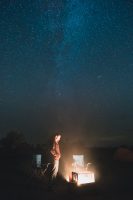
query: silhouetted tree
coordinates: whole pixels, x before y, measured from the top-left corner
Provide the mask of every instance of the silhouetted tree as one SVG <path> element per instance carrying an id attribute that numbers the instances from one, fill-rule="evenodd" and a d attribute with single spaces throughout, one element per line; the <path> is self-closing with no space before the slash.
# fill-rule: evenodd
<path id="1" fill-rule="evenodd" d="M 18 130 L 11 130 L 11 131 L 7 133 L 6 137 L 2 138 L 0 142 L 1 144 L 1 148 L 6 149 L 4 150 L 11 151 L 17 149 L 17 148 L 26 143 L 26 141 L 24 135 Z"/>

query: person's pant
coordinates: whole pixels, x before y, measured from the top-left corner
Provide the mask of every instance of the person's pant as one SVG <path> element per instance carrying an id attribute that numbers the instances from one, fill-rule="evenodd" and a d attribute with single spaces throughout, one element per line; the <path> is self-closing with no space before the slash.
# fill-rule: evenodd
<path id="1" fill-rule="evenodd" d="M 49 175 L 49 181 L 48 188 L 51 189 L 53 188 L 56 183 L 55 179 L 56 181 L 57 172 L 58 174 L 59 164 L 59 160 L 54 160 L 51 164 L 50 171 L 50 175 L 49 173 L 50 177 Z"/>
<path id="2" fill-rule="evenodd" d="M 51 173 L 51 177 L 52 181 L 54 181 L 57 175 L 59 167 L 59 160 L 54 160 L 53 163 Z"/>

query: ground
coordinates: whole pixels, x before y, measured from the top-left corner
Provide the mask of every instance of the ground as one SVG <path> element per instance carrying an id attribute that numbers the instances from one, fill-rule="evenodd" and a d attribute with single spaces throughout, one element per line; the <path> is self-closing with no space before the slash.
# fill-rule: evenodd
<path id="1" fill-rule="evenodd" d="M 53 191 L 49 191 L 47 186 L 47 182 L 45 178 L 41 177 L 41 178 L 33 176 L 32 177 L 32 173 L 29 173 L 30 169 L 27 168 L 27 171 L 22 169 L 26 168 L 22 163 L 18 162 L 19 159 L 8 156 L 9 157 L 1 157 L 0 176 L 0 200 L 21 200 L 40 199 L 38 200 L 46 199 L 50 200 L 54 199 L 64 199 L 62 200 L 68 199 L 89 200 L 87 199 L 96 200 L 133 200 L 133 189 L 132 185 L 133 175 L 133 163 L 131 163 L 116 161 L 110 158 L 99 161 L 97 158 L 96 172 L 97 170 L 96 177 L 96 183 L 92 184 L 85 185 L 78 187 L 72 184 L 68 183 L 62 178 L 58 177 L 56 184 Z"/>

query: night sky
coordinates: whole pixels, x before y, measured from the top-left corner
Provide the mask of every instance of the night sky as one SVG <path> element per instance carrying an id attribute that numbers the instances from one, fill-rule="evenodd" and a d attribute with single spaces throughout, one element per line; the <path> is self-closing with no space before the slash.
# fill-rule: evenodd
<path id="1" fill-rule="evenodd" d="M 75 141 L 80 139 L 89 145 L 119 145 L 124 144 L 129 145 L 133 144 L 133 41 L 133 0 L 0 0 L 0 138 L 4 137 L 11 129 L 19 129 L 26 137 L 28 141 L 37 143 L 44 142 L 46 137 L 57 131 L 62 131 L 64 138 Z"/>

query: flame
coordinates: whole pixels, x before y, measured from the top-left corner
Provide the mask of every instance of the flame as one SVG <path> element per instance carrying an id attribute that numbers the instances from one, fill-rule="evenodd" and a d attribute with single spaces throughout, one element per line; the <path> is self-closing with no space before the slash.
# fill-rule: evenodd
<path id="1" fill-rule="evenodd" d="M 91 165 L 91 163 L 87 163 L 85 166 L 84 161 L 84 155 L 73 155 L 73 163 L 71 164 L 67 164 L 66 169 L 66 174 L 65 178 L 67 182 L 71 182 L 76 184 L 78 185 L 90 183 L 94 183 L 95 181 L 95 174 L 90 165 Z"/>

